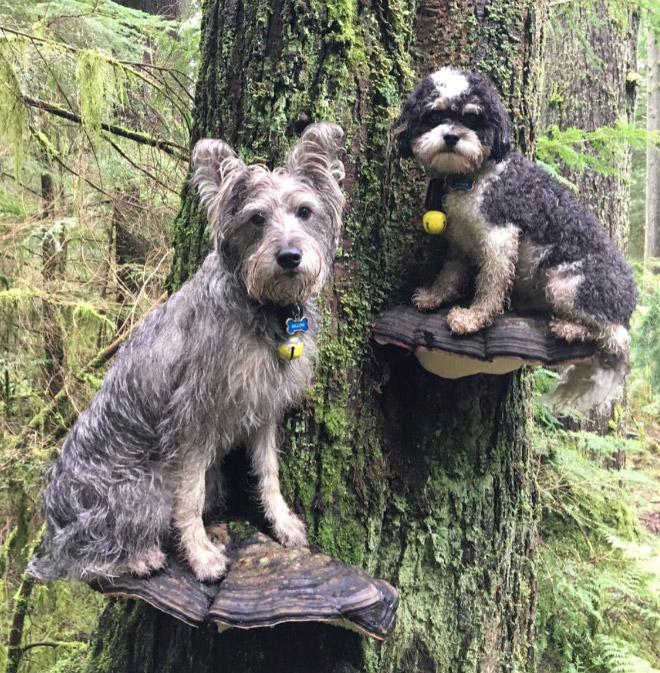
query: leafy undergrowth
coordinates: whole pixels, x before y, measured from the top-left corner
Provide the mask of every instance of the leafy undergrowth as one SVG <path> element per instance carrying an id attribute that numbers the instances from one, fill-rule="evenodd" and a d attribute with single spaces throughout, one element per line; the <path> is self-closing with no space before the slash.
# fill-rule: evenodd
<path id="1" fill-rule="evenodd" d="M 645 439 L 624 439 L 615 435 L 604 437 L 590 433 L 547 429 L 537 429 L 536 441 L 539 458 L 539 480 L 542 511 L 538 560 L 539 601 L 538 607 L 539 671 L 545 673 L 655 673 L 660 670 L 660 495 L 660 454 L 656 443 Z"/>

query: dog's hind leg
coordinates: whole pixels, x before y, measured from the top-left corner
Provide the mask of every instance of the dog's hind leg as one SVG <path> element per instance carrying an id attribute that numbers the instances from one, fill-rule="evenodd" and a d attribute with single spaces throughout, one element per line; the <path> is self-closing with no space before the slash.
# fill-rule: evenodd
<path id="1" fill-rule="evenodd" d="M 208 537 L 204 528 L 202 517 L 205 501 L 205 477 L 208 464 L 199 451 L 182 449 L 176 477 L 177 481 L 174 498 L 172 519 L 179 538 L 179 543 L 191 568 L 199 581 L 216 581 L 223 577 L 227 569 L 227 559 L 223 549 L 214 545 Z"/>
<path id="2" fill-rule="evenodd" d="M 448 314 L 447 321 L 452 332 L 458 334 L 467 334 L 477 332 L 491 323 L 495 315 L 502 313 L 515 277 L 515 266 L 517 262 L 520 230 L 511 225 L 506 227 L 497 227 L 488 231 L 481 243 L 480 269 L 477 277 L 475 297 L 469 308 L 454 307 Z"/>
<path id="3" fill-rule="evenodd" d="M 280 543 L 286 546 L 307 545 L 307 537 L 304 524 L 296 515 L 292 513 L 281 494 L 279 484 L 277 453 L 277 425 L 271 421 L 252 434 L 248 441 L 248 448 L 252 469 L 257 478 L 260 499 L 267 521 L 271 524 L 276 537 Z"/>

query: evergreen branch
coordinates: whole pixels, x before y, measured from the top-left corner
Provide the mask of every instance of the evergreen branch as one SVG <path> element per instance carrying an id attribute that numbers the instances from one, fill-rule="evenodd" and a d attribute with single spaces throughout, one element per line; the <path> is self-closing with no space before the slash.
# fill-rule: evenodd
<path id="1" fill-rule="evenodd" d="M 154 64 L 137 62 L 128 60 L 116 59 L 112 59 L 101 55 L 104 59 L 110 63 L 116 63 L 136 69 L 154 70 L 172 74 L 174 79 L 182 88 L 187 89 L 174 77 L 174 73 L 186 78 L 193 86 L 196 82 L 188 75 L 184 72 L 177 69 L 160 66 Z M 0 24 L 0 32 L 12 34 L 35 43 L 41 43 L 57 47 L 76 54 L 83 50 L 63 42 L 51 40 L 17 30 Z M 188 92 L 189 97 L 194 101 L 194 97 Z"/>
<path id="2" fill-rule="evenodd" d="M 155 138 L 145 133 L 133 131 L 123 126 L 101 122 L 100 127 L 104 130 L 118 136 L 126 138 L 138 143 L 158 148 L 178 160 L 188 161 L 188 152 L 187 148 L 172 142 Z M 82 122 L 80 115 L 64 108 L 56 104 L 31 97 L 23 94 L 22 99 L 24 104 L 41 110 L 75 123 L 81 126 Z"/>

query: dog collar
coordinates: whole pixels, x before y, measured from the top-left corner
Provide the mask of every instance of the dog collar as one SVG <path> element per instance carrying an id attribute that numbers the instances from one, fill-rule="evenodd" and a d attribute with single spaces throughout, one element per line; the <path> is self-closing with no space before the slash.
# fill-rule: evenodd
<path id="1" fill-rule="evenodd" d="M 299 333 L 305 333 L 309 331 L 309 323 L 308 319 L 304 314 L 303 309 L 299 302 L 283 307 L 278 307 L 286 339 L 277 345 L 278 356 L 283 360 L 292 360 L 297 359 L 302 356 L 304 348 L 303 340 L 295 335 Z"/>
<path id="2" fill-rule="evenodd" d="M 475 179 L 459 175 L 452 175 L 445 178 L 446 184 L 448 189 L 452 191 L 473 191 Z"/>

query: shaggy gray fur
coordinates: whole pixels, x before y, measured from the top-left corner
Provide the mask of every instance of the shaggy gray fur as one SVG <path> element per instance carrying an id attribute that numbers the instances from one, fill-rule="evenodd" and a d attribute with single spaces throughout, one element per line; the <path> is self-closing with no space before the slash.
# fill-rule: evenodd
<path id="1" fill-rule="evenodd" d="M 163 543 L 173 536 L 199 580 L 217 580 L 227 569 L 223 550 L 206 537 L 201 519 L 205 498 L 205 480 L 234 446 L 245 442 L 259 486 L 259 498 L 276 535 L 283 544 L 305 544 L 304 524 L 287 508 L 279 492 L 276 453 L 276 423 L 310 383 L 317 327 L 313 299 L 330 272 L 339 235 L 344 199 L 338 184 L 344 171 L 336 153 L 343 134 L 338 126 L 326 123 L 310 125 L 290 152 L 286 167 L 271 172 L 263 166 L 246 166 L 223 141 L 200 140 L 193 153 L 193 178 L 209 216 L 215 251 L 209 254 L 198 273 L 165 303 L 146 316 L 121 351 L 87 410 L 81 414 L 63 445 L 60 457 L 48 472 L 42 510 L 48 528 L 40 555 L 29 563 L 29 575 L 42 580 L 70 577 L 111 576 L 127 572 L 147 574 L 164 564 Z M 302 336 L 306 350 L 299 360 L 281 361 L 275 348 L 284 338 L 284 306 L 299 301 L 310 321 L 310 331 Z M 223 496 L 221 480 L 213 485 L 213 495 Z"/>

